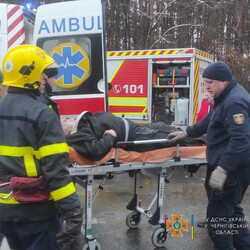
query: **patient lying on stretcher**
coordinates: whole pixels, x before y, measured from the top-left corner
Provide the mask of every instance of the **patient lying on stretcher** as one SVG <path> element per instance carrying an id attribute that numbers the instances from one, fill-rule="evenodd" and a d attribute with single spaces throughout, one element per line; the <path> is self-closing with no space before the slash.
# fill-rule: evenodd
<path id="1" fill-rule="evenodd" d="M 76 120 L 72 118 L 66 118 L 62 120 L 62 126 L 67 139 L 68 145 L 72 147 L 80 154 L 89 160 L 96 161 L 100 160 L 114 147 L 118 141 L 133 141 L 144 140 L 163 139 L 167 138 L 168 134 L 178 129 L 176 127 L 160 122 L 144 125 L 137 124 L 129 120 L 118 117 L 107 112 L 97 112 L 93 114 L 89 112 L 85 111 L 80 115 L 78 116 Z M 156 149 L 175 146 L 177 144 L 172 142 L 166 142 L 168 143 L 156 144 L 134 145 L 127 146 L 122 149 L 141 152 L 150 151 Z M 192 146 L 204 145 L 205 143 L 203 139 L 194 139 L 188 138 L 181 142 L 181 146 Z"/>

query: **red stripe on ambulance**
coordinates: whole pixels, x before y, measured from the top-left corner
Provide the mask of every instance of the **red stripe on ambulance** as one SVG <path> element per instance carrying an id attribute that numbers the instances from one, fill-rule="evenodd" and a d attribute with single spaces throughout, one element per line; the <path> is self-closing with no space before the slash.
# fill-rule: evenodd
<path id="1" fill-rule="evenodd" d="M 12 17 L 19 9 L 20 11 L 20 6 L 14 6 L 14 7 L 9 10 L 11 11 L 8 11 L 7 17 L 8 19 Z"/>
<path id="2" fill-rule="evenodd" d="M 93 113 L 101 110 L 105 110 L 104 103 L 104 98 L 102 97 L 93 97 L 91 98 L 87 98 L 69 99 L 71 98 L 65 99 L 57 99 L 55 100 L 57 103 L 59 107 L 60 115 L 65 115 L 63 116 L 70 115 L 77 115 L 81 113 L 83 111 L 89 111 Z"/>
<path id="3" fill-rule="evenodd" d="M 8 28 L 7 26 L 8 36 L 8 47 L 9 49 L 15 46 L 25 43 L 25 31 L 24 24 L 23 7 L 19 6 L 17 6 L 9 5 L 8 8 L 7 18 L 7 22 Z"/>
<path id="4" fill-rule="evenodd" d="M 22 20 L 23 22 L 23 14 L 21 14 L 18 18 L 13 21 L 13 23 L 11 23 L 8 27 L 8 33 L 12 31 Z"/>

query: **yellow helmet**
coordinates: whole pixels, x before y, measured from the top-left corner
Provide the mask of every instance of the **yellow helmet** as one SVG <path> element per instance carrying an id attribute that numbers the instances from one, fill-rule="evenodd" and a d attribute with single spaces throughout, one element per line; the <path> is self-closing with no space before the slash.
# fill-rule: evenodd
<path id="1" fill-rule="evenodd" d="M 19 45 L 8 51 L 5 56 L 3 60 L 3 85 L 11 86 L 20 88 L 31 89 L 35 89 L 39 88 L 41 75 L 45 68 L 51 64 L 55 62 L 53 58 L 48 55 L 45 51 L 38 47 L 33 45 Z"/>

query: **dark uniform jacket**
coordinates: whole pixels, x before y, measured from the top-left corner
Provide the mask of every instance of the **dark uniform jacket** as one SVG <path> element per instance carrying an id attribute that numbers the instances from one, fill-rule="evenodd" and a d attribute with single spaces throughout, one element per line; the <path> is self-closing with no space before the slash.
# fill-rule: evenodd
<path id="1" fill-rule="evenodd" d="M 37 100 L 35 94 L 30 91 L 10 87 L 8 95 L 0 100 L 0 181 L 8 182 L 12 176 L 29 177 L 35 177 L 43 175 L 47 181 L 48 188 L 50 192 L 51 200 L 46 202 L 35 204 L 21 204 L 14 199 L 13 196 L 5 200 L 0 198 L 0 221 L 14 222 L 23 221 L 38 221 L 50 218 L 54 216 L 58 213 L 58 208 L 62 213 L 76 207 L 80 207 L 80 203 L 70 176 L 66 168 L 68 161 L 68 147 L 65 141 L 65 137 L 61 128 L 60 122 L 54 111 L 49 108 Z M 5 188 L 0 188 L 0 195 L 5 196 L 10 191 Z"/>
<path id="2" fill-rule="evenodd" d="M 79 153 L 88 159 L 96 161 L 101 159 L 115 146 L 118 141 L 126 141 L 126 136 L 125 121 L 128 125 L 128 132 L 127 141 L 142 140 L 165 139 L 170 132 L 176 131 L 176 128 L 161 122 L 145 125 L 145 126 L 137 124 L 129 120 L 124 121 L 123 119 L 107 112 L 97 112 L 92 115 L 90 113 L 84 116 L 80 119 L 76 133 L 73 133 L 67 136 L 67 143 L 75 149 Z M 143 151 L 148 151 L 159 148 L 167 147 L 175 145 L 175 143 L 168 142 L 163 144 L 150 144 L 126 146 L 124 149 L 142 152 Z M 186 139 L 183 144 L 188 145 L 200 145 L 204 143 L 199 140 L 191 140 Z M 117 133 L 117 137 L 107 134 L 104 135 L 104 131 L 112 129 Z"/>
<path id="3" fill-rule="evenodd" d="M 51 98 L 52 94 L 52 90 L 51 86 L 47 83 L 46 82 L 45 87 L 44 93 L 39 96 L 38 97 L 39 100 L 50 108 L 56 113 L 58 117 L 60 117 L 59 110 L 57 103 Z"/>
<path id="4" fill-rule="evenodd" d="M 215 103 L 214 108 L 210 113 L 199 122 L 192 126 L 187 128 L 187 134 L 192 137 L 196 137 L 207 132 L 207 156 L 208 164 L 215 166 L 222 166 L 225 170 L 233 172 L 242 167 L 247 167 L 250 175 L 250 118 L 249 120 L 250 112 L 250 97 L 246 90 L 233 79 L 222 93 L 214 99 Z"/>

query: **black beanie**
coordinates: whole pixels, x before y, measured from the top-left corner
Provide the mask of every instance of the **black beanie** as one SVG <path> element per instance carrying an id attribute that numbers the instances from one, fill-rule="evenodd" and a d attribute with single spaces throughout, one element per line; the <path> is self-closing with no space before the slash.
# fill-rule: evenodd
<path id="1" fill-rule="evenodd" d="M 58 68 L 46 68 L 46 70 L 45 68 L 43 72 L 48 76 L 46 77 L 50 78 L 56 76 L 58 73 Z"/>
<path id="2" fill-rule="evenodd" d="M 214 80 L 223 81 L 231 81 L 233 77 L 232 71 L 230 69 L 227 64 L 221 61 L 217 61 L 209 65 L 204 71 L 202 77 Z"/>

